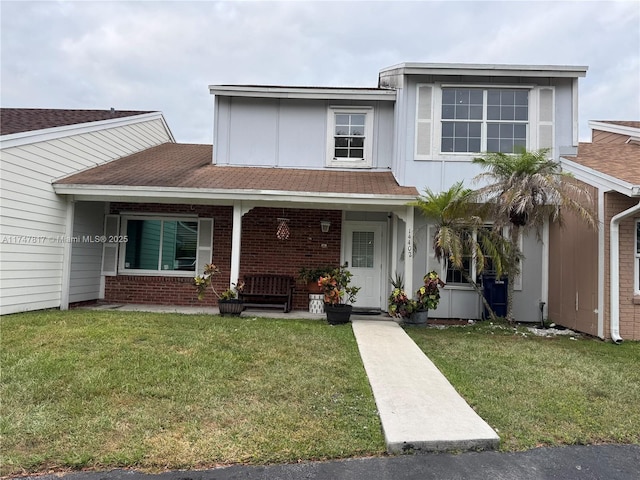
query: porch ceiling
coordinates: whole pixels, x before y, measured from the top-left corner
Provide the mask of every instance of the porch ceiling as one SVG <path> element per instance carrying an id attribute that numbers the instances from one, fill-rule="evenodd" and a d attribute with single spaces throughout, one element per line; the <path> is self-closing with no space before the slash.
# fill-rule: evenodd
<path id="1" fill-rule="evenodd" d="M 401 187 L 390 172 L 319 170 L 283 168 L 224 166 L 212 164 L 212 145 L 202 145 L 166 143 L 161 145 L 90 169 L 55 181 L 53 185 L 56 193 L 73 195 L 80 199 L 107 200 L 140 198 L 149 201 L 230 201 L 245 200 L 304 203 L 375 204 L 398 207 L 414 199 L 419 194 L 414 187 Z"/>

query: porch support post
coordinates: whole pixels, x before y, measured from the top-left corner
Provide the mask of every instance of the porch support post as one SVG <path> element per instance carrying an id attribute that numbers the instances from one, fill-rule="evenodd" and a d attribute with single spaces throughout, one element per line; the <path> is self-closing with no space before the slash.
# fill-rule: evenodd
<path id="1" fill-rule="evenodd" d="M 398 264 L 398 218 L 394 213 L 391 217 L 392 226 L 391 231 L 391 272 L 390 276 L 394 279 L 397 272 Z"/>
<path id="2" fill-rule="evenodd" d="M 414 206 L 407 206 L 405 224 L 406 224 L 405 233 L 405 256 L 404 269 L 405 291 L 409 294 L 413 294 L 413 274 L 414 252 L 413 238 L 414 234 Z"/>
<path id="3" fill-rule="evenodd" d="M 241 240 L 242 222 L 243 211 L 242 210 L 242 202 L 235 202 L 233 206 L 232 240 L 231 249 L 230 285 L 230 289 L 233 284 L 237 284 L 239 279 L 240 263 Z"/>
<path id="4" fill-rule="evenodd" d="M 75 201 L 74 196 L 68 196 L 66 204 L 66 210 L 65 227 L 63 249 L 63 257 L 61 277 L 61 287 L 60 310 L 68 310 L 69 306 L 70 288 L 71 265 L 73 238 L 74 215 Z"/>

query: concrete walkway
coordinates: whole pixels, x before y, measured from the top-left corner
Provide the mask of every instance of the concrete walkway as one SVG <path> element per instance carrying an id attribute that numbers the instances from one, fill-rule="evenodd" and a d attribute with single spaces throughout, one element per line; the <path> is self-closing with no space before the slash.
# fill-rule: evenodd
<path id="1" fill-rule="evenodd" d="M 495 449 L 499 444 L 499 436 L 464 400 L 435 366 L 395 321 L 371 321 L 353 318 L 352 325 L 364 366 L 372 388 L 382 425 L 388 452 L 397 453 L 416 451 L 442 451 L 484 449 Z"/>

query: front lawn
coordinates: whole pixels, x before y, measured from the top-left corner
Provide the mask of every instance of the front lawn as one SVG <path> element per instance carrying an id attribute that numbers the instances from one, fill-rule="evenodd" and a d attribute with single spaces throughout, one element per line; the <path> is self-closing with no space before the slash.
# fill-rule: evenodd
<path id="1" fill-rule="evenodd" d="M 553 446 L 565 444 L 640 443 L 640 342 L 624 342 L 621 346 L 588 338 L 571 339 L 567 337 L 539 338 L 521 328 L 515 330 L 507 325 L 481 322 L 473 326 L 456 327 L 440 330 L 432 328 L 407 328 L 407 332 L 480 416 L 496 430 L 501 438 L 501 450 L 521 450 L 542 446 Z"/>
<path id="2" fill-rule="evenodd" d="M 131 467 L 151 469 L 184 469 L 236 463 L 264 463 L 383 454 L 385 447 L 376 408 L 350 325 L 333 327 L 319 321 L 118 312 L 74 311 L 50 311 L 19 314 L 1 317 L 1 473 L 7 475 L 53 469 Z"/>

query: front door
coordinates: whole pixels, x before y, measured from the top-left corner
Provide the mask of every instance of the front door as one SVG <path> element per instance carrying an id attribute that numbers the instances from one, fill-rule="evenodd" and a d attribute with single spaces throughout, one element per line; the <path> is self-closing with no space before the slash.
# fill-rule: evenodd
<path id="1" fill-rule="evenodd" d="M 383 224 L 356 222 L 346 222 L 344 233 L 344 254 L 343 263 L 353 275 L 351 284 L 360 288 L 353 306 L 367 308 L 382 308 L 381 294 L 383 273 L 384 271 L 382 249 Z"/>

